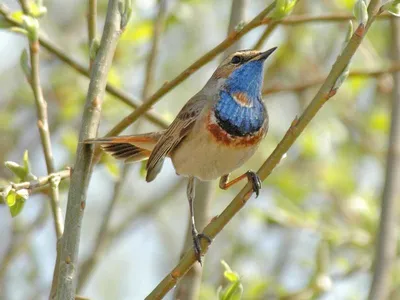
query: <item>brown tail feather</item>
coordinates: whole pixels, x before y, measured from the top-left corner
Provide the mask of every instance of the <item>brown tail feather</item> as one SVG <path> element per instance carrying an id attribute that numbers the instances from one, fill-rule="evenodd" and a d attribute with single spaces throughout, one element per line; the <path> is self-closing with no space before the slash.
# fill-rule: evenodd
<path id="1" fill-rule="evenodd" d="M 123 160 L 126 162 L 134 162 L 141 161 L 147 159 L 150 155 L 151 151 L 137 147 L 131 144 L 126 143 L 123 143 L 119 144 L 104 144 L 102 145 L 102 149 L 106 152 L 111 154 L 111 155 L 117 159 Z"/>
<path id="2" fill-rule="evenodd" d="M 120 144 L 130 144 L 142 149 L 146 149 L 147 150 L 152 151 L 155 145 L 164 132 L 163 130 L 159 132 L 155 132 L 143 134 L 126 136 L 104 137 L 100 138 L 92 139 L 85 140 L 84 143 L 91 144 L 101 144 L 105 146 L 107 145 Z"/>
<path id="3" fill-rule="evenodd" d="M 110 154 L 117 159 L 123 160 L 126 162 L 134 162 L 141 161 L 147 159 L 150 155 L 152 150 L 163 132 L 156 132 L 150 133 L 137 135 L 125 136 L 107 137 L 92 139 L 85 140 L 84 143 L 91 144 L 100 144 L 102 149 L 106 152 Z"/>

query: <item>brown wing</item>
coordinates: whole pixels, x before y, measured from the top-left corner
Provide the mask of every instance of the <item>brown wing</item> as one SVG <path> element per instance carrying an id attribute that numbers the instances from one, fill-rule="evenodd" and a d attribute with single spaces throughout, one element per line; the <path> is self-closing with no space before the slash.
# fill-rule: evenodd
<path id="1" fill-rule="evenodd" d="M 187 102 L 187 103 L 181 110 L 163 135 L 158 141 L 153 150 L 146 165 L 147 170 L 146 181 L 153 181 L 160 171 L 165 158 L 179 143 L 190 131 L 205 105 L 207 101 L 207 97 L 202 94 L 197 94 Z"/>

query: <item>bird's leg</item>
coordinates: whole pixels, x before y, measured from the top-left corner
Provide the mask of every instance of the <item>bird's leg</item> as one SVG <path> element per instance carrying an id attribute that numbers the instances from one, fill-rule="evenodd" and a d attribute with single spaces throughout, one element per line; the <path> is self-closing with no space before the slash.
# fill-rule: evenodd
<path id="1" fill-rule="evenodd" d="M 201 264 L 202 264 L 201 255 L 201 246 L 200 242 L 202 238 L 206 239 L 209 243 L 211 243 L 211 239 L 207 236 L 202 233 L 199 234 L 196 228 L 195 223 L 194 210 L 193 203 L 195 196 L 195 179 L 192 175 L 188 180 L 187 191 L 187 195 L 189 203 L 191 222 L 191 227 L 194 249 L 195 254 L 197 261 Z"/>
<path id="2" fill-rule="evenodd" d="M 257 198 L 258 197 L 260 189 L 261 189 L 261 181 L 257 174 L 250 170 L 238 177 L 228 182 L 229 178 L 229 174 L 223 175 L 220 179 L 219 186 L 220 188 L 225 190 L 229 188 L 233 185 L 245 178 L 246 178 L 251 182 L 253 190 L 256 194 Z"/>

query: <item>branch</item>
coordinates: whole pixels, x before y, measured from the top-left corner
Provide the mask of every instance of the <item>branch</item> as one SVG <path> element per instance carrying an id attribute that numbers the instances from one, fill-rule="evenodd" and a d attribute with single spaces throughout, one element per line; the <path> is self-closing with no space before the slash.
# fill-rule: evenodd
<path id="1" fill-rule="evenodd" d="M 390 293 L 391 273 L 395 260 L 397 244 L 397 229 L 398 207 L 396 202 L 400 191 L 400 154 L 398 151 L 400 144 L 400 73 L 399 71 L 394 74 L 394 80 L 392 96 L 391 121 L 391 125 L 386 163 L 386 172 L 382 198 L 380 221 L 376 247 L 374 273 L 368 299 L 381 299 L 383 300 L 388 299 Z M 394 60 L 400 60 L 400 22 L 396 19 L 391 19 L 392 29 L 392 55 Z"/>
<path id="2" fill-rule="evenodd" d="M 96 238 L 94 246 L 89 257 L 82 265 L 78 280 L 77 291 L 80 291 L 85 286 L 99 259 L 109 237 L 107 234 L 109 231 L 109 226 L 112 213 L 120 196 L 122 188 L 128 176 L 127 175 L 130 164 L 124 164 L 119 178 L 114 186 L 113 194 L 105 211 L 105 213 Z M 153 35 L 150 52 L 147 61 L 145 73 L 145 79 L 142 94 L 142 98 L 146 98 L 154 79 L 154 70 L 156 63 L 156 59 L 158 54 L 159 42 L 164 27 L 166 16 L 166 0 L 160 0 L 159 3 L 157 16 L 155 17 Z M 133 222 L 134 219 L 129 219 L 129 224 Z"/>
<path id="3" fill-rule="evenodd" d="M 166 0 L 158 0 L 158 12 L 156 17 L 154 21 L 153 30 L 152 45 L 147 59 L 145 77 L 143 88 L 142 98 L 147 99 L 152 87 L 154 79 L 154 74 L 156 59 L 159 49 L 159 43 L 161 34 L 164 28 L 166 16 L 166 4 L 167 6 Z"/>
<path id="4" fill-rule="evenodd" d="M 341 54 L 337 59 L 324 83 L 299 119 L 295 119 L 281 141 L 269 157 L 259 169 L 258 174 L 261 180 L 265 180 L 276 166 L 315 115 L 328 99 L 334 95 L 334 87 L 337 80 L 340 77 L 361 43 L 370 26 L 375 19 L 375 14 L 380 4 L 380 0 L 371 0 L 369 7 L 369 19 L 363 31 L 359 29 L 353 34 L 351 39 Z M 244 206 L 252 194 L 252 188 L 249 182 L 239 193 L 222 213 L 211 221 L 204 230 L 203 233 L 213 239 Z M 177 265 L 158 285 L 147 297 L 146 300 L 160 299 L 166 295 L 177 283 L 188 270 L 192 267 L 196 260 L 193 249 L 190 249 Z M 201 247 L 204 254 L 208 251 L 208 243 L 203 239 Z"/>
<path id="5" fill-rule="evenodd" d="M 68 169 L 53 173 L 50 174 L 46 176 L 40 177 L 38 179 L 31 181 L 27 182 L 15 183 L 11 183 L 11 185 L 14 190 L 27 189 L 31 191 L 35 189 L 43 187 L 51 183 L 52 178 L 57 177 L 59 177 L 61 181 L 62 180 L 63 180 L 70 177 L 71 170 L 68 167 Z M 5 188 L 6 187 L 0 187 L 0 192 L 2 192 Z"/>
<path id="6" fill-rule="evenodd" d="M 90 51 L 93 43 L 97 36 L 97 0 L 89 0 L 88 3 L 88 13 L 87 17 L 88 33 L 88 43 L 89 53 Z M 91 68 L 93 63 L 93 59 L 91 56 L 90 58 L 90 70 Z"/>
<path id="7" fill-rule="evenodd" d="M 320 77 L 308 81 L 303 83 L 300 83 L 289 86 L 278 84 L 272 86 L 264 89 L 262 92 L 263 95 L 267 95 L 282 92 L 300 92 L 305 90 L 316 85 L 322 84 L 326 78 Z M 354 70 L 349 73 L 349 77 L 378 77 L 385 74 L 392 73 L 400 71 L 400 60 L 398 61 L 393 61 L 389 67 L 375 70 Z"/>
<path id="8" fill-rule="evenodd" d="M 90 72 L 88 68 L 79 62 L 74 58 L 71 57 L 42 33 L 39 33 L 39 41 L 42 46 L 51 53 L 58 57 L 62 61 L 67 64 L 72 68 L 82 75 L 86 77 L 90 78 Z M 142 104 L 139 100 L 133 98 L 129 94 L 114 86 L 108 83 L 105 90 L 111 95 L 117 98 L 130 107 L 134 109 L 138 107 Z M 153 111 L 149 111 L 145 113 L 144 117 L 156 125 L 162 128 L 168 127 L 169 123 L 164 120 L 162 116 Z M 10 12 L 4 4 L 0 4 L 0 13 L 4 18 L 10 25 L 18 27 L 23 28 L 22 24 L 12 19 Z"/>
<path id="9" fill-rule="evenodd" d="M 41 142 L 43 149 L 48 174 L 53 174 L 55 171 L 49 127 L 48 124 L 47 107 L 47 103 L 44 98 L 41 86 L 39 71 L 39 55 L 40 45 L 38 39 L 39 24 L 37 20 L 27 16 L 25 17 L 30 19 L 27 26 L 29 42 L 30 65 L 30 73 L 27 78 L 32 88 L 35 100 L 38 121 L 37 124 L 39 130 Z M 58 184 L 51 185 L 51 205 L 56 235 L 58 240 L 63 235 L 63 218 L 59 202 L 59 195 Z M 25 6 L 27 5 L 25 1 L 21 1 Z"/>
<path id="10" fill-rule="evenodd" d="M 228 26 L 227 35 L 228 37 L 233 31 L 234 33 L 237 29 L 236 28 L 242 24 L 246 19 L 246 4 L 247 0 L 232 0 L 232 2 L 229 22 Z M 223 56 L 225 57 L 234 52 L 240 50 L 241 46 L 239 42 L 237 42 L 232 45 L 225 50 Z"/>
<path id="11" fill-rule="evenodd" d="M 106 19 L 103 34 L 92 69 L 90 82 L 83 115 L 76 156 L 76 160 L 71 178 L 65 224 L 65 231 L 61 243 L 61 253 L 59 261 L 59 273 L 56 292 L 57 294 L 57 299 L 65 300 L 74 298 L 75 293 L 78 269 L 78 256 L 81 228 L 83 215 L 86 204 L 86 197 L 88 185 L 92 171 L 91 162 L 93 155 L 93 147 L 82 143 L 83 140 L 96 137 L 101 114 L 101 110 L 107 78 L 119 37 L 126 25 L 129 13 L 124 10 L 124 5 L 127 6 L 128 1 L 123 2 L 120 0 L 110 0 L 108 6 Z"/>
<path id="12" fill-rule="evenodd" d="M 282 20 L 279 23 L 283 25 L 300 25 L 306 23 L 332 22 L 345 22 L 351 20 L 355 20 L 355 18 L 353 14 L 334 13 L 336 14 L 329 14 L 320 16 L 300 15 L 293 15 Z M 387 19 L 394 18 L 392 14 L 386 13 L 384 13 L 377 16 L 378 19 Z"/>

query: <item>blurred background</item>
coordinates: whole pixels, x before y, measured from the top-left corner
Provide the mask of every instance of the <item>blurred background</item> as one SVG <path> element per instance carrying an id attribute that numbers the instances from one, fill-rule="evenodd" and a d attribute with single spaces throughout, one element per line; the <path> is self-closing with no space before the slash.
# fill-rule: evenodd
<path id="1" fill-rule="evenodd" d="M 383 16 L 376 21 L 352 61 L 351 75 L 334 98 L 328 101 L 266 181 L 259 197 L 251 200 L 215 239 L 206 255 L 199 293 L 199 299 L 214 299 L 232 284 L 224 275 L 223 259 L 239 276 L 244 299 L 366 299 L 371 282 L 377 231 L 387 162 L 392 96 L 394 81 L 391 72 L 399 70 L 399 63 L 392 58 L 394 34 L 399 34 L 391 17 Z M 166 162 L 160 176 L 152 183 L 145 182 L 141 163 L 125 167 L 107 155 L 96 166 L 90 183 L 81 236 L 78 294 L 93 299 L 143 299 L 178 262 L 185 240 L 188 217 L 185 180 L 176 176 L 170 161 Z M 143 99 L 152 94 L 167 81 L 172 79 L 200 57 L 226 38 L 230 21 L 232 30 L 241 20 L 249 21 L 266 7 L 271 1 L 193 0 L 171 0 L 164 2 L 153 0 L 134 0 L 132 18 L 118 45 L 108 81 L 136 99 Z M 280 47 L 267 62 L 264 97 L 270 116 L 270 127 L 268 135 L 253 158 L 232 176 L 237 176 L 249 169 L 257 170 L 279 142 L 295 117 L 300 115 L 315 94 L 342 48 L 355 1 L 349 0 L 299 1 L 288 20 L 301 16 L 339 16 L 323 21 L 283 22 L 265 34 L 265 26 L 256 27 L 224 54 L 239 49 Z M 47 190 L 41 189 L 30 196 L 20 214 L 12 219 L 8 205 L 0 204 L 0 298 L 9 300 L 26 299 L 47 299 L 53 275 L 56 239 Z M 43 177 L 47 172 L 38 130 L 33 93 L 20 65 L 21 52 L 28 47 L 27 37 L 4 28 L 0 33 L 0 160 L 22 163 L 24 151 L 28 150 L 32 174 Z M 40 74 L 44 96 L 48 103 L 49 122 L 56 171 L 73 165 L 87 87 L 89 80 L 45 48 L 40 49 Z M 87 1 L 49 1 L 44 2 L 48 13 L 40 19 L 40 30 L 56 45 L 86 68 L 88 64 Z M 224 56 L 219 55 L 158 101 L 152 109 L 168 124 L 189 98 L 202 88 Z M 244 184 L 222 192 L 216 182 L 198 184 L 197 206 L 200 222 L 207 223 L 227 206 Z M 130 112 L 133 108 L 106 93 L 98 136 L 102 136 Z M 400 266 L 398 260 L 393 260 L 389 296 L 396 300 L 396 291 L 400 286 Z M 125 130 L 124 134 L 159 130 L 158 126 L 143 118 Z M 101 36 L 108 1 L 98 0 L 97 37 Z M 18 181 L 2 163 L 0 167 L 0 187 Z M 61 208 L 65 215 L 69 181 L 64 179 L 60 185 Z M 149 55 L 154 43 L 154 31 L 159 45 L 149 72 Z M 21 11 L 16 0 L 2 0 L 11 11 Z M 178 286 L 166 299 L 180 298 L 185 288 Z M 111 216 L 105 231 L 100 229 L 107 213 Z M 233 1 L 238 6 L 231 11 Z"/>

